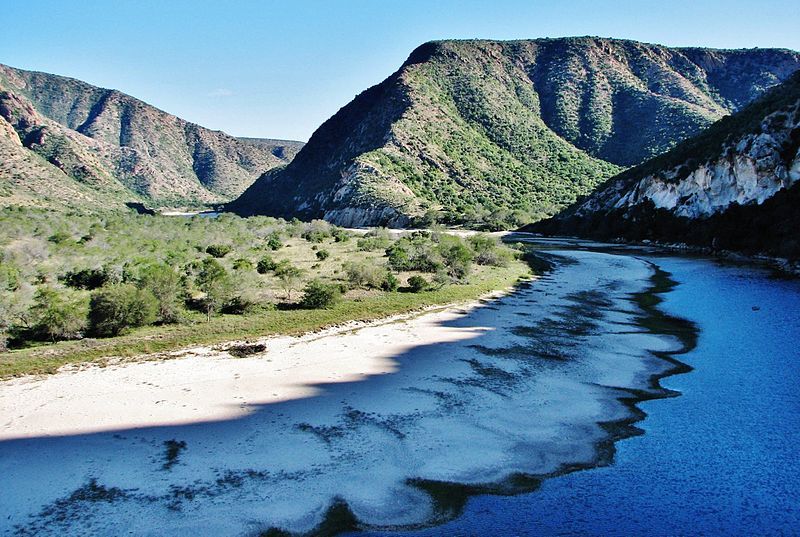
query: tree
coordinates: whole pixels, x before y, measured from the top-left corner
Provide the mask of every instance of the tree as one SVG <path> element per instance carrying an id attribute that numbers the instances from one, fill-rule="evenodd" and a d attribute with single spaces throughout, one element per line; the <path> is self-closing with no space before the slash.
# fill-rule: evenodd
<path id="1" fill-rule="evenodd" d="M 302 269 L 294 266 L 287 260 L 282 260 L 275 268 L 274 272 L 281 282 L 281 285 L 287 295 L 287 300 L 291 300 L 291 291 L 297 288 L 303 273 Z"/>
<path id="2" fill-rule="evenodd" d="M 102 337 L 116 336 L 129 328 L 143 326 L 155 322 L 158 310 L 158 301 L 148 289 L 140 289 L 130 284 L 114 284 L 94 292 L 91 298 L 89 308 L 89 323 L 90 331 L 95 335 Z"/>
<path id="3" fill-rule="evenodd" d="M 302 307 L 311 309 L 330 308 L 338 302 L 341 296 L 341 292 L 338 285 L 334 284 L 326 284 L 316 279 L 309 282 L 304 289 L 304 296 L 301 302 Z"/>
<path id="4" fill-rule="evenodd" d="M 173 323 L 178 321 L 180 316 L 180 300 L 184 290 L 183 283 L 180 276 L 169 265 L 158 263 L 146 267 L 140 272 L 139 287 L 150 291 L 158 302 L 157 320 L 163 323 Z"/>
<path id="5" fill-rule="evenodd" d="M 34 297 L 34 301 L 30 311 L 34 333 L 44 339 L 48 339 L 53 342 L 64 339 L 72 339 L 78 337 L 85 326 L 85 310 L 77 300 L 70 300 L 61 292 L 48 286 L 38 288 Z"/>
<path id="6" fill-rule="evenodd" d="M 205 258 L 202 263 L 196 281 L 199 288 L 205 295 L 202 301 L 204 309 L 207 315 L 207 321 L 210 321 L 212 313 L 219 311 L 232 297 L 233 293 L 233 284 L 225 268 L 217 261 L 211 258 Z"/>

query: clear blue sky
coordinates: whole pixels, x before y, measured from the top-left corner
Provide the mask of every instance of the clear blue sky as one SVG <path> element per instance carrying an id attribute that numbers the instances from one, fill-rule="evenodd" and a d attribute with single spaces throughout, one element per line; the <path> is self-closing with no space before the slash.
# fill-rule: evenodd
<path id="1" fill-rule="evenodd" d="M 119 89 L 190 121 L 239 136 L 257 136 L 306 140 L 315 128 L 359 92 L 393 72 L 416 46 L 428 40 L 450 38 L 481 38 L 504 39 L 590 35 L 625 38 L 676 46 L 745 47 L 782 47 L 800 50 L 800 0 L 725 1 L 677 0 L 646 1 L 426 0 L 251 0 L 1 0 L 4 24 L 0 33 L 0 63 L 75 77 L 100 86 Z"/>

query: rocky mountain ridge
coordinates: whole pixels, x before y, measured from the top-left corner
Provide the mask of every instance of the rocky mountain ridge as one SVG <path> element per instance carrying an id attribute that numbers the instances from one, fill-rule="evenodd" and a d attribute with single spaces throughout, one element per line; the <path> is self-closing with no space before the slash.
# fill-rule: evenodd
<path id="1" fill-rule="evenodd" d="M 574 234 L 606 239 L 618 237 L 639 240 L 678 241 L 696 245 L 800 259 L 800 243 L 795 236 L 800 221 L 800 71 L 785 82 L 737 114 L 719 121 L 702 133 L 663 155 L 610 180 L 595 193 L 553 219 L 527 229 L 556 234 Z"/>
<path id="2" fill-rule="evenodd" d="M 100 88 L 67 77 L 18 69 L 0 65 L 0 119 L 4 150 L 13 164 L 6 163 L 2 176 L 7 194 L 5 203 L 35 202 L 46 194 L 53 201 L 76 202 L 69 197 L 84 186 L 95 192 L 94 196 L 79 197 L 76 204 L 133 201 L 143 201 L 155 206 L 220 203 L 237 196 L 263 172 L 290 162 L 303 143 L 250 139 L 237 139 L 219 131 L 213 131 L 183 120 L 118 91 Z"/>
<path id="3" fill-rule="evenodd" d="M 293 162 L 285 168 L 268 172 L 228 207 L 237 213 L 325 219 L 341 225 L 407 225 L 438 220 L 451 224 L 502 227 L 526 217 L 529 221 L 552 215 L 624 168 L 664 151 L 727 114 L 736 111 L 800 68 L 800 53 L 777 49 L 721 50 L 665 47 L 629 41 L 587 37 L 522 41 L 445 41 L 428 43 L 415 50 L 399 70 L 379 84 L 363 92 L 319 128 Z"/>

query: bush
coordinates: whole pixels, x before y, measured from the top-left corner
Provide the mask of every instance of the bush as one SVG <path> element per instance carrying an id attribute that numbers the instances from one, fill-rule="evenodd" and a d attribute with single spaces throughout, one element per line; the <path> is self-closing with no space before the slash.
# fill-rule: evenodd
<path id="1" fill-rule="evenodd" d="M 196 283 L 205 296 L 202 300 L 202 304 L 209 321 L 212 314 L 220 310 L 231 298 L 233 294 L 233 283 L 224 267 L 214 259 L 206 258 L 202 262 L 199 274 L 196 279 Z"/>
<path id="2" fill-rule="evenodd" d="M 78 289 L 94 290 L 101 287 L 109 283 L 109 274 L 105 269 L 95 268 L 89 269 L 87 268 L 68 272 L 59 278 L 66 286 Z"/>
<path id="3" fill-rule="evenodd" d="M 492 237 L 481 234 L 471 236 L 467 241 L 474 254 L 474 260 L 476 264 L 502 267 L 507 266 L 511 255 L 507 248 L 503 247 L 497 240 Z"/>
<path id="4" fill-rule="evenodd" d="M 243 258 L 237 258 L 233 263 L 233 270 L 253 270 L 253 263 L 249 259 Z"/>
<path id="5" fill-rule="evenodd" d="M 287 299 L 291 301 L 291 293 L 298 285 L 303 273 L 302 269 L 294 266 L 287 260 L 282 260 L 276 267 L 274 270 L 275 275 L 279 278 L 282 287 L 287 294 Z"/>
<path id="6" fill-rule="evenodd" d="M 271 250 L 275 251 L 279 249 L 283 246 L 280 235 L 276 232 L 272 232 L 267 238 L 266 243 L 266 247 Z"/>
<path id="7" fill-rule="evenodd" d="M 321 261 L 325 260 L 326 259 L 330 256 L 330 252 L 327 250 L 323 249 L 316 251 L 316 258 Z"/>
<path id="8" fill-rule="evenodd" d="M 473 259 L 473 253 L 463 242 L 460 238 L 449 236 L 442 236 L 438 250 L 443 259 L 447 274 L 452 278 L 456 280 L 462 280 L 469 272 Z"/>
<path id="9" fill-rule="evenodd" d="M 183 281 L 173 268 L 165 264 L 153 264 L 144 268 L 140 274 L 139 287 L 148 291 L 156 298 L 158 304 L 157 311 L 157 321 L 164 323 L 173 323 L 179 320 L 181 311 L 180 304 L 181 298 L 185 291 Z"/>
<path id="10" fill-rule="evenodd" d="M 331 232 L 335 242 L 339 243 L 340 242 L 346 242 L 350 240 L 350 233 L 342 228 L 334 227 Z"/>
<path id="11" fill-rule="evenodd" d="M 399 286 L 399 281 L 397 277 L 391 272 L 387 271 L 385 278 L 381 284 L 381 288 L 383 291 L 392 292 L 397 290 Z"/>
<path id="12" fill-rule="evenodd" d="M 65 294 L 50 287 L 41 287 L 35 294 L 33 304 L 30 309 L 30 315 L 34 337 L 54 341 L 80 337 L 80 332 L 85 328 L 86 316 L 84 306 L 77 301 L 68 299 Z"/>
<path id="13" fill-rule="evenodd" d="M 335 284 L 327 284 L 316 279 L 311 281 L 305 286 L 303 299 L 300 304 L 303 308 L 314 309 L 329 308 L 335 305 L 339 300 L 341 296 L 341 292 L 339 286 Z"/>
<path id="14" fill-rule="evenodd" d="M 428 233 L 417 232 L 410 237 L 404 237 L 396 241 L 386 250 L 389 266 L 396 271 L 410 271 L 435 272 L 443 266 L 444 262 L 436 244 Z"/>
<path id="15" fill-rule="evenodd" d="M 392 242 L 388 229 L 384 228 L 377 228 L 370 231 L 357 241 L 357 248 L 361 251 L 371 251 L 388 248 Z"/>
<path id="16" fill-rule="evenodd" d="M 419 275 L 414 275 L 409 278 L 407 283 L 409 288 L 412 292 L 417 293 L 426 290 L 429 286 L 429 282 L 423 277 Z"/>
<path id="17" fill-rule="evenodd" d="M 115 336 L 130 328 L 142 326 L 155 322 L 158 311 L 158 301 L 148 289 L 140 289 L 130 284 L 117 284 L 102 288 L 94 293 L 91 298 L 89 308 L 89 327 L 92 334 L 102 337 Z"/>
<path id="18" fill-rule="evenodd" d="M 265 274 L 276 269 L 277 263 L 273 260 L 271 256 L 266 255 L 258 261 L 256 269 L 259 274 Z"/>
<path id="19" fill-rule="evenodd" d="M 301 235 L 301 237 L 310 242 L 319 243 L 323 242 L 327 238 L 332 237 L 330 224 L 322 220 L 314 220 L 306 225 L 304 230 Z"/>
<path id="20" fill-rule="evenodd" d="M 210 255 L 215 258 L 222 258 L 232 251 L 232 247 L 229 245 L 209 245 L 205 251 Z"/>
<path id="21" fill-rule="evenodd" d="M 376 289 L 381 287 L 385 280 L 387 272 L 385 268 L 373 262 L 367 261 L 362 262 L 350 262 L 345 264 L 343 268 L 347 276 L 348 281 L 352 287 L 359 287 Z"/>
<path id="22" fill-rule="evenodd" d="M 54 233 L 48 237 L 48 241 L 58 245 L 65 243 L 71 239 L 71 235 L 64 231 L 59 231 Z"/>

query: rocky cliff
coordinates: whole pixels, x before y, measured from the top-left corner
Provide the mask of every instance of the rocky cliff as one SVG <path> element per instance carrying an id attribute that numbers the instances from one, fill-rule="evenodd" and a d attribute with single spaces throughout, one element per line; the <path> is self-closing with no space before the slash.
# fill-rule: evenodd
<path id="1" fill-rule="evenodd" d="M 107 203 L 106 193 L 116 201 L 139 200 L 155 206 L 223 202 L 237 196 L 263 172 L 290 162 L 302 143 L 267 140 L 239 139 L 189 123 L 118 91 L 99 88 L 77 80 L 50 74 L 27 71 L 0 65 L 0 117 L 5 128 L 0 133 L 6 153 L 15 152 L 17 156 L 4 163 L 0 180 L 7 195 L 0 198 L 1 204 L 20 203 L 27 198 L 33 203 L 45 193 L 49 199 L 73 204 L 77 201 L 69 197 L 84 186 L 96 191 L 95 203 Z M 35 184 L 51 181 L 53 188 Z M 77 204 L 92 201 L 79 196 Z"/>
<path id="2" fill-rule="evenodd" d="M 719 121 L 702 133 L 663 155 L 613 178 L 592 195 L 553 219 L 527 228 L 537 231 L 559 234 L 576 234 L 606 239 L 617 237 L 677 242 L 793 258 L 800 258 L 800 241 L 796 238 L 800 221 L 800 77 L 798 72 L 784 83 L 738 113 Z"/>
<path id="3" fill-rule="evenodd" d="M 447 41 L 428 43 L 416 49 L 396 73 L 361 94 L 320 127 L 289 167 L 266 173 L 229 207 L 238 213 L 323 218 L 342 225 L 406 225 L 418 220 L 502 227 L 524 218 L 535 220 L 552 214 L 624 168 L 660 153 L 763 94 L 800 67 L 800 55 L 793 51 L 764 49 L 744 50 L 677 49 L 629 41 L 594 38 L 570 38 L 504 42 L 488 41 Z"/>

